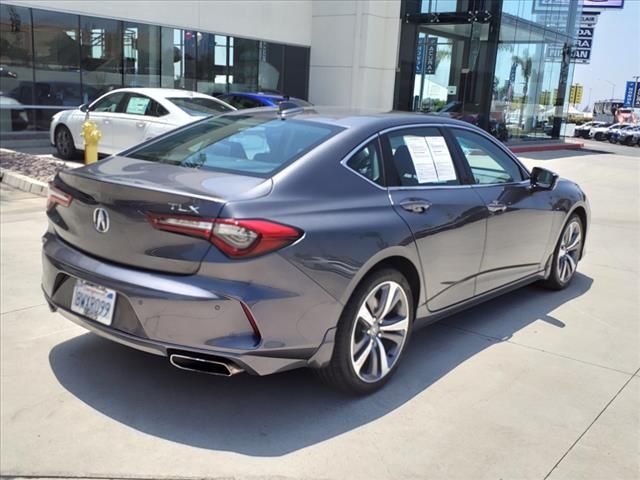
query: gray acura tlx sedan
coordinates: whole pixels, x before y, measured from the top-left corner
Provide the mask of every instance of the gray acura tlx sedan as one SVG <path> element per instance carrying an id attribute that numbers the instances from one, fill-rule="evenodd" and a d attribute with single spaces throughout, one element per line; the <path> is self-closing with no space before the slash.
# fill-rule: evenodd
<path id="1" fill-rule="evenodd" d="M 313 367 L 325 381 L 343 390 L 363 394 L 381 387 L 397 368 L 413 329 L 536 280 L 555 290 L 570 284 L 582 255 L 590 215 L 587 199 L 579 186 L 539 167 L 529 172 L 506 148 L 478 128 L 448 118 L 410 114 L 340 115 L 299 108 L 287 109 L 286 103 L 278 108 L 247 110 L 204 119 L 89 166 L 60 172 L 51 185 L 47 210 L 49 226 L 43 240 L 43 290 L 50 307 L 97 334 L 140 350 L 167 357 L 175 367 L 223 375 L 243 372 L 264 375 L 299 367 Z"/>

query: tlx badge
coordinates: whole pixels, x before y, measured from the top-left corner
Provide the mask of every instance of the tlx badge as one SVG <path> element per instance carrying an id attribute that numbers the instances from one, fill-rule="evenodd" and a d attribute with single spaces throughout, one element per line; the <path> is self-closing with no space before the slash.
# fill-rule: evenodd
<path id="1" fill-rule="evenodd" d="M 199 206 L 193 205 L 185 205 L 178 203 L 167 203 L 170 207 L 171 211 L 174 211 L 182 213 L 188 213 L 199 214 Z"/>

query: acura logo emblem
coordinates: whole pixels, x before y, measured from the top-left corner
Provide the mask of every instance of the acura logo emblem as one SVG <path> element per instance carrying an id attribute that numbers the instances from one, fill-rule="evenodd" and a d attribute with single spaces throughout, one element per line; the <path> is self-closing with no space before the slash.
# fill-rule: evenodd
<path id="1" fill-rule="evenodd" d="M 110 224 L 108 212 L 103 208 L 96 208 L 93 213 L 93 220 L 94 226 L 97 231 L 101 233 L 106 233 L 109 229 Z"/>

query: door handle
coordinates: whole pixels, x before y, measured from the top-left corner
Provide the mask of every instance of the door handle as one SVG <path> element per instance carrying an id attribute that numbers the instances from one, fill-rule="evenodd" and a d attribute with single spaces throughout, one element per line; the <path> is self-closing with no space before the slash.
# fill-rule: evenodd
<path id="1" fill-rule="evenodd" d="M 138 122 L 136 123 L 137 127 L 142 128 L 146 125 L 145 124 L 144 122 Z"/>
<path id="2" fill-rule="evenodd" d="M 110 120 L 106 119 L 104 119 L 103 122 L 105 124 L 110 124 Z"/>
<path id="3" fill-rule="evenodd" d="M 496 200 L 493 201 L 487 205 L 488 210 L 492 213 L 501 213 L 507 210 L 507 205 L 504 204 Z"/>
<path id="4" fill-rule="evenodd" d="M 431 202 L 423 199 L 409 199 L 399 202 L 400 207 L 410 212 L 415 213 L 423 213 L 427 211 L 431 206 Z"/>

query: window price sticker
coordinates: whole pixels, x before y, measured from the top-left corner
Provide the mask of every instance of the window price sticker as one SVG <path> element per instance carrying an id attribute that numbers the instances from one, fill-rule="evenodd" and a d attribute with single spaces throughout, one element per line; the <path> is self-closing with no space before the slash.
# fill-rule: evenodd
<path id="1" fill-rule="evenodd" d="M 432 137 L 404 136 L 404 141 L 410 153 L 416 174 L 419 183 L 442 183 L 455 180 L 456 176 L 454 165 L 444 137 L 440 136 Z"/>

